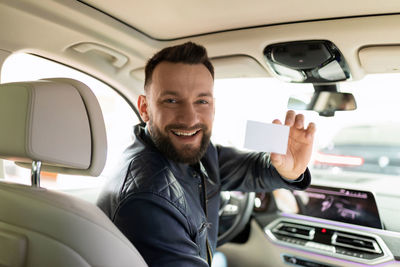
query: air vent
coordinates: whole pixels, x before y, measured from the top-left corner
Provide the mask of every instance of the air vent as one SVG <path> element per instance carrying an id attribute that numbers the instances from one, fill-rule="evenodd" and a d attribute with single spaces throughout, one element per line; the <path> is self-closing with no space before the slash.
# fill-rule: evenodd
<path id="1" fill-rule="evenodd" d="M 287 223 L 282 223 L 276 226 L 273 230 L 273 232 L 284 235 L 289 236 L 311 240 L 314 238 L 315 230 L 313 227 L 310 227 L 302 225 Z"/>
<path id="2" fill-rule="evenodd" d="M 335 232 L 332 236 L 332 245 L 345 247 L 354 249 L 356 250 L 370 252 L 378 254 L 382 253 L 382 252 L 378 244 L 375 239 L 370 238 L 366 237 L 355 236 L 338 232 Z"/>
<path id="3" fill-rule="evenodd" d="M 393 260 L 393 255 L 383 240 L 379 235 L 365 231 L 358 230 L 309 221 L 302 219 L 278 218 L 264 228 L 265 233 L 271 241 L 285 247 L 298 249 L 332 257 L 362 264 L 362 266 L 376 266 Z M 301 265 L 298 260 L 289 255 L 287 262 L 292 263 L 296 260 L 296 265 Z M 318 264 L 312 266 L 321 266 Z"/>

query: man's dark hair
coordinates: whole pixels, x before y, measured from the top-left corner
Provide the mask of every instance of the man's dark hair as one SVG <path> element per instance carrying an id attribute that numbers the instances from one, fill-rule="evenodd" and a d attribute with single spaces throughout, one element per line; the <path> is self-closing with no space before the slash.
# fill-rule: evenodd
<path id="1" fill-rule="evenodd" d="M 214 69 L 208 57 L 206 49 L 202 46 L 192 42 L 188 42 L 183 44 L 175 46 L 168 47 L 163 49 L 157 53 L 151 58 L 148 61 L 145 68 L 145 82 L 144 86 L 145 90 L 151 82 L 152 76 L 154 70 L 158 64 L 164 61 L 174 63 L 197 64 L 202 64 L 209 70 L 214 80 Z"/>

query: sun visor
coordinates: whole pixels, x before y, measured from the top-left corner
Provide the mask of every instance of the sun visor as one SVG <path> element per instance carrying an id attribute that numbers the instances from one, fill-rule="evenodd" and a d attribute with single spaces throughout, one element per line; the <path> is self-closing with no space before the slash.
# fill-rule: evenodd
<path id="1" fill-rule="evenodd" d="M 256 77 L 270 77 L 270 76 L 266 69 L 259 64 L 254 58 L 247 56 L 231 56 L 229 57 L 215 58 L 211 60 L 212 64 L 214 65 L 215 71 L 215 76 L 217 79 L 228 78 L 251 77 L 253 78 Z"/>
<path id="2" fill-rule="evenodd" d="M 382 46 L 366 47 L 359 50 L 359 57 L 362 68 L 368 73 L 381 73 L 400 72 L 400 45 L 393 45 L 389 46 Z"/>

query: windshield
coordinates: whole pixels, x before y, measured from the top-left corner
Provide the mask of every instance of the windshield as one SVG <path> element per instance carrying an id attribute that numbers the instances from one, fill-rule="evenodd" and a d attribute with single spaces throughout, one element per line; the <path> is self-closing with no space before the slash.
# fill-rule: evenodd
<path id="1" fill-rule="evenodd" d="M 320 117 L 315 111 L 296 111 L 305 115 L 306 123 L 315 122 L 317 126 L 312 158 L 309 166 L 313 179 L 313 184 L 371 191 L 376 195 L 378 206 L 384 211 L 385 206 L 393 212 L 395 208 L 394 199 L 400 203 L 398 189 L 400 185 L 400 119 L 399 112 L 400 74 L 379 74 L 367 76 L 359 81 L 348 82 L 339 84 L 339 91 L 352 93 L 357 103 L 357 109 L 353 111 L 337 111 L 333 117 Z M 212 140 L 215 143 L 243 148 L 247 120 L 252 120 L 269 123 L 276 118 L 284 121 L 289 96 L 310 96 L 313 92 L 312 84 L 294 84 L 286 83 L 270 78 L 245 79 L 231 79 L 219 80 L 215 81 L 216 115 Z M 391 197 L 391 204 L 384 200 Z"/>

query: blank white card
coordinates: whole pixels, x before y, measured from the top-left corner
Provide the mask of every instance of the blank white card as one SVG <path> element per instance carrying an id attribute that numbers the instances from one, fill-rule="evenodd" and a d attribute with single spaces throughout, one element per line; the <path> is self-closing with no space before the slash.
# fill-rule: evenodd
<path id="1" fill-rule="evenodd" d="M 244 147 L 251 150 L 267 152 L 272 152 L 280 154 L 286 154 L 288 142 L 289 132 L 290 129 L 289 126 L 275 124 L 269 123 L 265 123 L 254 121 L 247 121 Z"/>

